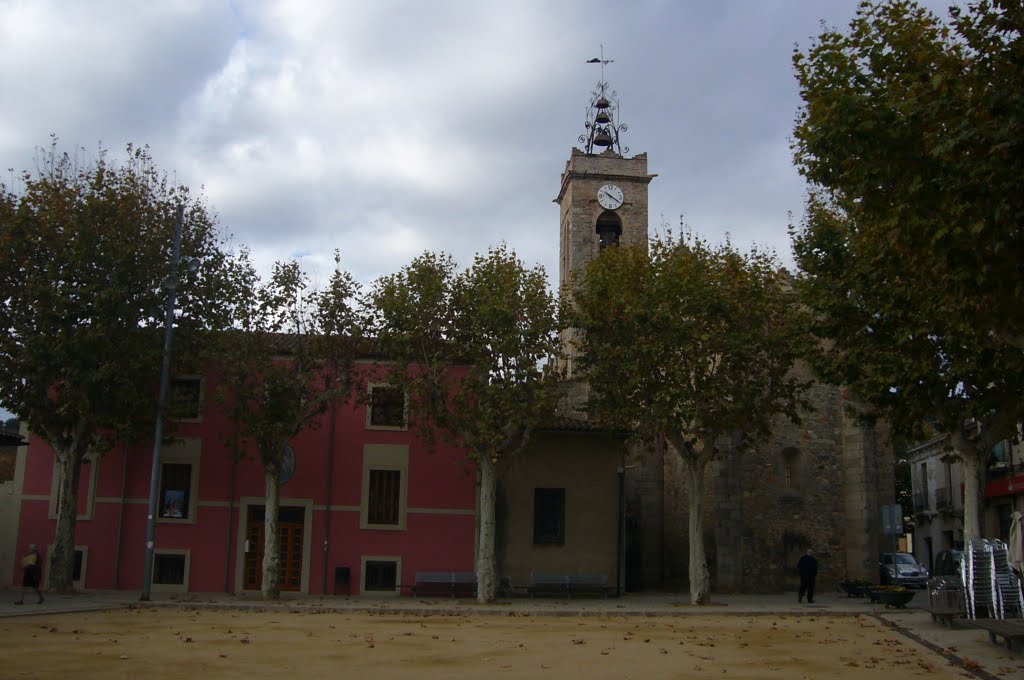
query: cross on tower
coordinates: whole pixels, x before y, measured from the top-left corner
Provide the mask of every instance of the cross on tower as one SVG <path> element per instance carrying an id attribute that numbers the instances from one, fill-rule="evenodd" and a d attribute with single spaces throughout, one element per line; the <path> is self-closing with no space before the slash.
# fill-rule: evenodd
<path id="1" fill-rule="evenodd" d="M 596 57 L 589 59 L 586 63 L 601 63 L 601 82 L 604 83 L 605 81 L 605 75 L 604 73 L 605 65 L 610 63 L 614 63 L 615 60 L 605 59 L 603 52 L 603 43 L 600 46 L 600 57 Z"/>

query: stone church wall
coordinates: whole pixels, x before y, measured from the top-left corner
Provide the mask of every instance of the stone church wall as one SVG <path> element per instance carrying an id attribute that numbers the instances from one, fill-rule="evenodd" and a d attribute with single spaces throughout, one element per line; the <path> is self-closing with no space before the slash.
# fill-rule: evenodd
<path id="1" fill-rule="evenodd" d="M 705 544 L 712 577 L 712 589 L 717 592 L 775 592 L 797 589 L 796 561 L 808 549 L 814 550 L 820 562 L 819 588 L 830 588 L 845 577 L 876 579 L 878 553 L 886 549 L 881 531 L 881 505 L 894 502 L 893 457 L 884 427 L 865 425 L 847 411 L 848 404 L 839 388 L 815 383 L 808 396 L 815 409 L 804 415 L 799 426 L 783 418 L 777 420 L 772 437 L 753 450 L 744 450 L 735 442 L 720 442 L 720 455 L 707 469 L 705 479 Z M 657 445 L 645 448 L 634 446 L 632 474 L 628 476 L 627 512 L 638 525 L 644 548 L 643 587 L 682 590 L 688 589 L 688 483 L 678 455 L 668 447 L 664 453 L 663 480 Z"/>

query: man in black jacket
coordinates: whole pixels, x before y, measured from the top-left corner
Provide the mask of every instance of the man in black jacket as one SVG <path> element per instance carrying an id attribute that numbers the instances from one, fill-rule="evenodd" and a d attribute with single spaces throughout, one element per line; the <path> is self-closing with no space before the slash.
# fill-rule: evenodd
<path id="1" fill-rule="evenodd" d="M 798 562 L 797 567 L 800 577 L 800 585 L 799 589 L 798 602 L 802 602 L 806 591 L 808 603 L 814 603 L 814 596 L 815 582 L 818 570 L 818 563 L 816 559 L 813 555 L 813 551 L 809 549 L 804 556 L 802 556 Z"/>

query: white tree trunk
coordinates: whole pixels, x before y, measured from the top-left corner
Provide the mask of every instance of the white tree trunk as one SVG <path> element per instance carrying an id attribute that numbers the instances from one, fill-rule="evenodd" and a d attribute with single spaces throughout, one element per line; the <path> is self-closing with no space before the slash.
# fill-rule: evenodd
<path id="1" fill-rule="evenodd" d="M 262 583 L 261 591 L 264 599 L 278 599 L 280 595 L 280 588 L 281 568 L 278 532 L 279 498 L 279 473 L 268 468 L 265 472 L 266 495 L 265 504 L 264 547 Z"/>
<path id="2" fill-rule="evenodd" d="M 495 543 L 496 470 L 494 462 L 483 454 L 478 465 L 480 480 L 479 504 L 480 516 L 480 525 L 476 566 L 478 601 L 484 604 L 494 602 L 497 584 L 496 571 Z"/>
<path id="3" fill-rule="evenodd" d="M 710 604 L 710 579 L 704 545 L 703 515 L 704 511 L 703 482 L 705 464 L 702 457 L 695 458 L 683 456 L 683 463 L 689 477 L 689 576 L 691 599 L 692 604 Z"/>
<path id="4" fill-rule="evenodd" d="M 964 489 L 964 508 L 963 537 L 965 550 L 971 540 L 982 536 L 980 499 L 983 490 L 981 486 L 982 482 L 983 464 L 979 459 L 980 453 L 973 450 L 960 450 L 960 454 L 963 461 Z"/>
<path id="5" fill-rule="evenodd" d="M 58 471 L 58 486 L 56 534 L 50 559 L 49 582 L 50 589 L 60 593 L 73 591 L 74 545 L 75 528 L 77 517 L 77 500 L 82 459 L 82 453 L 79 447 L 73 444 L 66 449 L 56 451 L 55 463 Z"/>

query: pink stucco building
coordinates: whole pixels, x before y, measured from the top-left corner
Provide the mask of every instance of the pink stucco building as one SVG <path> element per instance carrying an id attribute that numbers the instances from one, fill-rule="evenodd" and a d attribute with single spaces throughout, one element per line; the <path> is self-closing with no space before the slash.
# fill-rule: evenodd
<path id="1" fill-rule="evenodd" d="M 280 533 L 283 569 L 281 589 L 311 594 L 407 593 L 418 571 L 473 571 L 476 527 L 476 471 L 463 451 L 442 443 L 431 449 L 406 426 L 403 396 L 383 385 L 370 384 L 375 405 L 348 405 L 327 413 L 293 440 L 294 474 L 281 488 Z M 222 439 L 232 426 L 214 400 L 210 377 L 190 376 L 176 379 L 174 389 L 194 400 L 194 416 L 177 422 L 174 441 L 163 448 L 152 589 L 156 591 L 239 593 L 259 590 L 263 544 L 264 474 L 257 456 L 236 461 Z M 135 444 L 119 444 L 82 468 L 76 531 L 76 585 L 91 589 L 141 589 L 153 441 L 141 441 Z M 53 453 L 44 441 L 32 436 L 24 460 L 17 544 L 38 543 L 47 557 L 54 538 L 56 478 Z"/>

